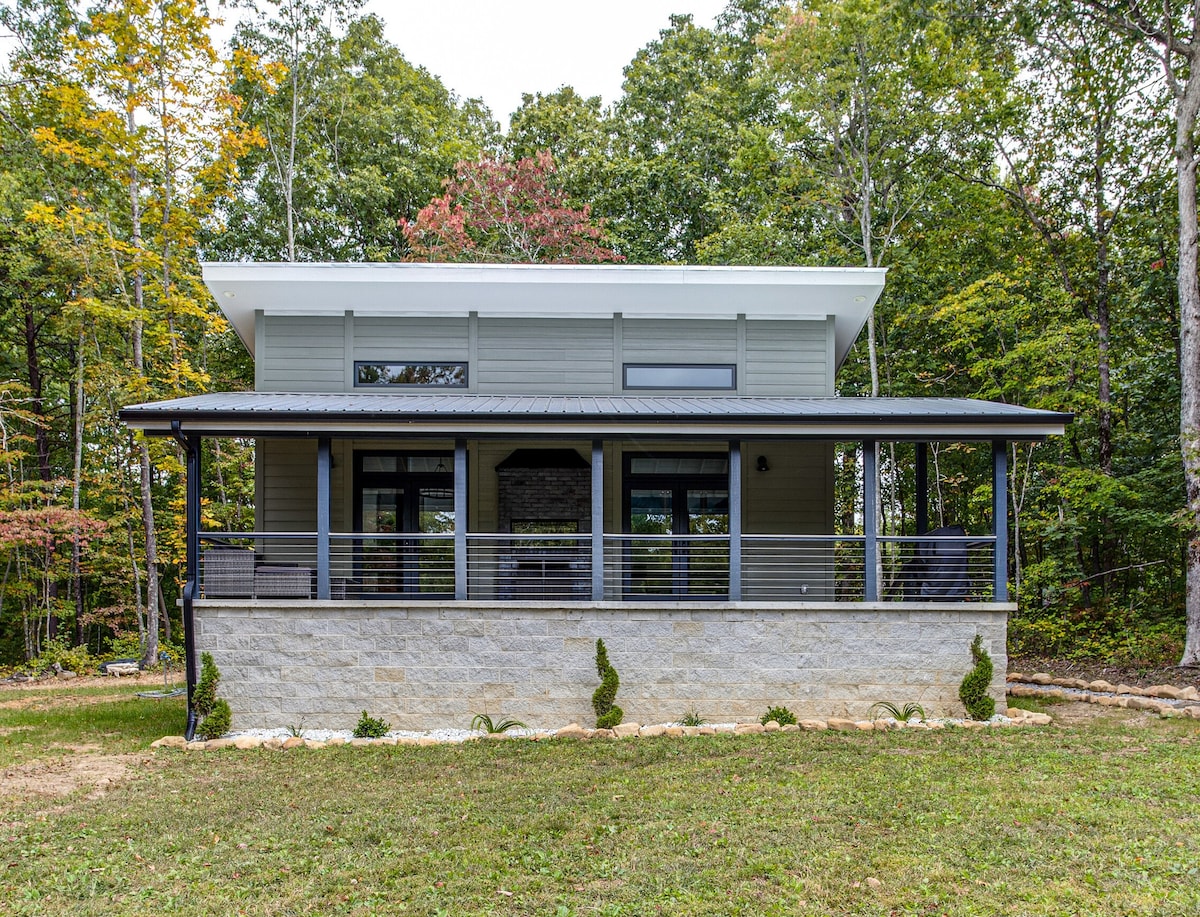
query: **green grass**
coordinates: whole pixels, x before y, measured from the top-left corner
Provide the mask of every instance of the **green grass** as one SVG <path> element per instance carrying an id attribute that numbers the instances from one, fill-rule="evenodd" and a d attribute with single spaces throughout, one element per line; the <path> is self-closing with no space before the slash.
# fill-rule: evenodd
<path id="1" fill-rule="evenodd" d="M 185 698 L 155 699 L 137 698 L 135 686 L 116 688 L 51 689 L 34 691 L 0 690 L 0 769 L 36 759 L 58 746 L 89 745 L 108 754 L 144 750 L 151 741 L 163 735 L 181 733 L 186 714 Z"/>
<path id="2" fill-rule="evenodd" d="M 1200 912 L 1200 871 L 1194 849 L 1200 830 L 1200 723 L 1162 720 L 1136 726 L 1116 717 L 1085 728 L 817 734 L 582 742 L 472 743 L 464 746 L 195 753 L 160 751 L 128 780 L 100 799 L 8 800 L 1 804 L 0 914 L 264 914 L 893 915 L 1182 915 Z M 64 734 L 66 713 L 47 710 L 46 734 Z M 11 725 L 18 711 L 0 709 L 0 727 Z M 127 729 L 129 736 L 150 727 L 141 719 Z"/>

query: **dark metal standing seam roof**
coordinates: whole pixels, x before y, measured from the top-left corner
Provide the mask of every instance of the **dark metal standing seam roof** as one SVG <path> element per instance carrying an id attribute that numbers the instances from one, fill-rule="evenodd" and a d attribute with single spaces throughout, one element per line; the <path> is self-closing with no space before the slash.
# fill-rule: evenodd
<path id="1" fill-rule="evenodd" d="M 962 427 L 965 435 L 984 439 L 992 428 L 1003 429 L 1003 435 L 1035 439 L 1062 432 L 1072 415 L 985 401 L 953 398 L 757 397 L 669 395 L 483 395 L 440 393 L 333 393 L 327 394 L 236 392 L 207 394 L 127 407 L 119 413 L 123 422 L 151 433 L 169 433 L 174 421 L 186 432 L 253 435 L 257 432 L 304 434 L 316 425 L 326 432 L 370 430 L 378 432 L 410 433 L 415 424 L 425 432 L 470 434 L 523 423 L 534 433 L 594 423 L 598 432 L 614 425 L 651 431 L 664 424 L 714 433 L 745 425 L 772 428 L 773 435 L 819 435 L 822 428 L 869 436 L 873 427 L 913 427 L 912 433 Z"/>

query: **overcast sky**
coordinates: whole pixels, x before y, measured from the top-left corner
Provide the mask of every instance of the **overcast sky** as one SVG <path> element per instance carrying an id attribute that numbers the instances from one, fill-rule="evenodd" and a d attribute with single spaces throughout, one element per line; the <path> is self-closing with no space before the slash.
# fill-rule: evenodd
<path id="1" fill-rule="evenodd" d="M 425 67 L 461 98 L 481 97 L 505 129 L 524 92 L 551 92 L 566 84 L 585 96 L 600 95 L 608 105 L 621 93 L 622 71 L 641 47 L 658 37 L 672 13 L 691 13 L 696 24 L 711 27 L 726 0 L 608 0 L 599 3 L 576 0 L 452 0 L 443 4 L 428 0 L 369 0 L 365 9 L 380 16 L 386 23 L 386 35 L 411 63 Z"/>

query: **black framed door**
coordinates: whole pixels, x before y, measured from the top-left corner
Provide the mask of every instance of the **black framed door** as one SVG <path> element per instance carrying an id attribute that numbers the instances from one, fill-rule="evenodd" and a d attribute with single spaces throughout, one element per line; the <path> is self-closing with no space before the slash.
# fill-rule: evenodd
<path id="1" fill-rule="evenodd" d="M 454 533 L 455 529 L 453 455 L 434 453 L 359 452 L 355 454 L 354 501 L 354 529 L 363 536 L 355 539 L 354 560 L 356 591 L 367 596 L 401 594 L 451 598 L 454 593 Z"/>
<path id="2" fill-rule="evenodd" d="M 625 456 L 623 480 L 624 557 L 624 586 L 626 597 L 717 598 L 729 596 L 729 524 L 728 455 L 721 453 L 667 453 Z"/>

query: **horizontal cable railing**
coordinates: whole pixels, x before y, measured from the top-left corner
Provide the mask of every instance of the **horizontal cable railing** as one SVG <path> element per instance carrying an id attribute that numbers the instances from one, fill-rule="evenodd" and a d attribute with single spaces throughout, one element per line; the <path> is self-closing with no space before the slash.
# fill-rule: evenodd
<path id="1" fill-rule="evenodd" d="M 309 598 L 315 596 L 316 554 L 317 534 L 312 532 L 289 533 L 258 533 L 202 532 L 200 536 L 200 572 L 199 580 L 201 595 L 206 598 Z"/>
<path id="2" fill-rule="evenodd" d="M 859 536 L 804 535 L 744 535 L 742 543 L 743 601 L 863 601 L 865 588 L 864 567 L 865 537 Z"/>
<path id="3" fill-rule="evenodd" d="M 882 577 L 880 583 L 880 598 L 891 601 L 990 601 L 995 594 L 995 536 L 878 536 Z"/>
<path id="4" fill-rule="evenodd" d="M 606 535 L 604 539 L 604 587 L 606 599 L 653 600 L 727 599 L 729 594 L 730 538 L 725 535 L 628 534 L 624 535 Z"/>
<path id="5" fill-rule="evenodd" d="M 391 534 L 337 534 L 331 535 L 330 562 L 331 598 L 370 598 L 404 594 L 429 598 L 453 598 L 455 590 L 454 538 L 452 534 Z"/>
<path id="6" fill-rule="evenodd" d="M 468 533 L 465 594 L 474 601 L 589 601 L 594 597 L 592 535 Z M 606 534 L 603 543 L 602 598 L 608 601 L 669 600 L 727 600 L 730 596 L 730 535 Z M 741 600 L 757 602 L 821 602 L 862 601 L 866 594 L 866 538 L 860 535 L 743 535 L 740 542 Z M 331 533 L 329 540 L 329 583 L 331 599 L 365 599 L 398 596 L 435 599 L 456 596 L 455 543 L 453 534 Z M 203 532 L 200 536 L 200 590 L 203 598 L 315 598 L 318 594 L 318 534 L 311 532 L 276 533 Z M 981 601 L 994 596 L 995 536 L 879 536 L 875 578 L 882 601 Z"/>
<path id="7" fill-rule="evenodd" d="M 591 535 L 569 534 L 491 534 L 471 533 L 467 535 L 468 555 L 468 595 L 469 599 L 586 601 L 592 598 Z"/>

